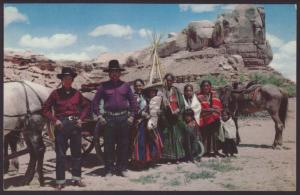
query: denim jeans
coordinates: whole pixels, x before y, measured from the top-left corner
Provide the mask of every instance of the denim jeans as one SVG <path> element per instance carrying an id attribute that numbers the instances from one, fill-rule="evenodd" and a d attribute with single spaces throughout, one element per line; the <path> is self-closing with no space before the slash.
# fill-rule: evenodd
<path id="1" fill-rule="evenodd" d="M 128 166 L 129 150 L 129 128 L 127 120 L 129 115 L 125 114 L 124 115 L 118 116 L 104 116 L 107 122 L 107 123 L 104 129 L 104 146 L 105 170 L 108 171 L 113 171 L 114 168 L 118 171 L 123 171 L 127 170 Z M 115 158 L 116 155 L 116 167 L 114 167 Z"/>
<path id="2" fill-rule="evenodd" d="M 55 139 L 56 161 L 56 183 L 61 184 L 65 183 L 65 171 L 66 155 L 66 151 L 68 147 L 68 140 L 70 140 L 70 146 L 72 166 L 72 179 L 76 180 L 80 180 L 81 176 L 81 128 L 77 126 L 76 126 L 74 121 L 71 121 L 66 118 L 60 118 L 61 122 L 63 123 L 63 127 L 61 128 L 56 128 L 55 131 Z"/>

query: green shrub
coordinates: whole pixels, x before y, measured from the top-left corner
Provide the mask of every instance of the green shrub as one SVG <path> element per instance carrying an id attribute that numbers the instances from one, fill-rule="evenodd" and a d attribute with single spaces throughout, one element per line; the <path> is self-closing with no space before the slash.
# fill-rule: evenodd
<path id="1" fill-rule="evenodd" d="M 188 183 L 190 180 L 199 179 L 208 179 L 215 178 L 215 174 L 216 174 L 215 172 L 207 171 L 203 171 L 199 173 L 192 172 L 194 173 L 186 173 L 185 175 L 185 179 Z"/>
<path id="2" fill-rule="evenodd" d="M 172 179 L 168 184 L 172 186 L 177 186 L 181 184 L 179 180 L 178 182 L 178 179 L 174 178 L 176 179 Z"/>
<path id="3" fill-rule="evenodd" d="M 243 83 L 244 81 L 245 83 L 246 78 L 245 80 L 245 76 L 244 73 L 241 73 L 239 76 L 239 81 Z"/>
<path id="4" fill-rule="evenodd" d="M 272 84 L 281 88 L 288 93 L 289 97 L 293 97 L 296 96 L 296 85 L 289 84 L 288 85 L 284 79 L 278 76 L 273 74 L 269 75 L 264 74 L 260 73 L 254 73 L 249 76 L 250 80 L 255 80 L 259 82 L 257 83 L 264 84 Z"/>
<path id="5" fill-rule="evenodd" d="M 230 190 L 233 190 L 237 188 L 235 185 L 228 183 L 226 184 L 222 184 L 224 187 Z"/>
<path id="6" fill-rule="evenodd" d="M 148 175 L 146 176 L 140 176 L 139 178 L 135 179 L 131 179 L 132 182 L 140 183 L 144 184 L 151 183 L 155 183 L 156 181 L 155 179 L 158 177 L 153 175 Z"/>
<path id="7" fill-rule="evenodd" d="M 233 171 L 242 170 L 242 168 L 234 166 L 231 164 L 231 160 L 229 159 L 225 159 L 221 161 L 211 161 L 203 163 L 200 163 L 202 164 L 198 166 L 200 166 L 209 168 L 215 171 L 222 172 L 226 172 Z"/>
<path id="8" fill-rule="evenodd" d="M 227 85 L 228 83 L 228 82 L 225 78 L 223 74 L 219 75 L 213 75 L 209 74 L 204 76 L 201 78 L 202 79 L 198 81 L 198 82 L 199 87 L 201 83 L 203 80 L 209 80 L 214 88 L 216 88 Z"/>

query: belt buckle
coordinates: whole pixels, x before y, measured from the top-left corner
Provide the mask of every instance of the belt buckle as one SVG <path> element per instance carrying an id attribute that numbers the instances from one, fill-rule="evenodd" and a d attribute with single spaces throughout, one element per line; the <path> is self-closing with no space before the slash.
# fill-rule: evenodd
<path id="1" fill-rule="evenodd" d="M 74 121 L 78 118 L 75 116 L 74 116 L 70 115 L 72 116 L 68 116 L 68 118 L 70 121 Z"/>

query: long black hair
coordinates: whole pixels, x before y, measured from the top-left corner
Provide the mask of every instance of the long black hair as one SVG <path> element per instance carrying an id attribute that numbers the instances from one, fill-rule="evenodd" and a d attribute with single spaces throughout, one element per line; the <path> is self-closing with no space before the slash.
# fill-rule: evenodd
<path id="1" fill-rule="evenodd" d="M 188 85 L 187 83 L 184 87 L 184 92 L 189 86 L 193 91 L 193 85 L 188 83 Z"/>
<path id="2" fill-rule="evenodd" d="M 135 79 L 133 83 L 135 86 L 137 82 L 141 82 L 144 86 L 145 85 L 143 80 L 141 79 L 136 79 L 136 81 Z"/>
<path id="3" fill-rule="evenodd" d="M 200 87 L 201 91 L 205 83 L 208 83 L 211 87 L 212 85 L 212 84 L 210 80 L 203 80 L 200 85 Z"/>
<path id="4" fill-rule="evenodd" d="M 173 81 L 175 80 L 175 76 L 171 73 L 167 73 L 164 77 L 164 81 L 165 80 L 169 77 L 171 77 Z"/>
<path id="5" fill-rule="evenodd" d="M 203 80 L 200 85 L 200 87 L 201 91 L 202 91 L 204 84 L 207 83 L 211 86 L 209 87 L 212 87 L 212 84 L 210 80 Z M 210 107 L 212 107 L 212 94 L 210 91 L 210 100 L 209 98 Z"/>

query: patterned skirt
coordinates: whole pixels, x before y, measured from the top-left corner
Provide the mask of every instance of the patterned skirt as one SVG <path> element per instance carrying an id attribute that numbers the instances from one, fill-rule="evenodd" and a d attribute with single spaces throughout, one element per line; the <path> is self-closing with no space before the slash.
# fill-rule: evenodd
<path id="1" fill-rule="evenodd" d="M 147 130 L 145 121 L 142 121 L 138 126 L 136 137 L 135 137 L 133 145 L 132 159 L 133 163 L 140 164 L 144 164 L 144 163 L 160 159 L 162 156 L 162 152 L 163 144 L 158 130 L 156 129 L 152 131 Z"/>

